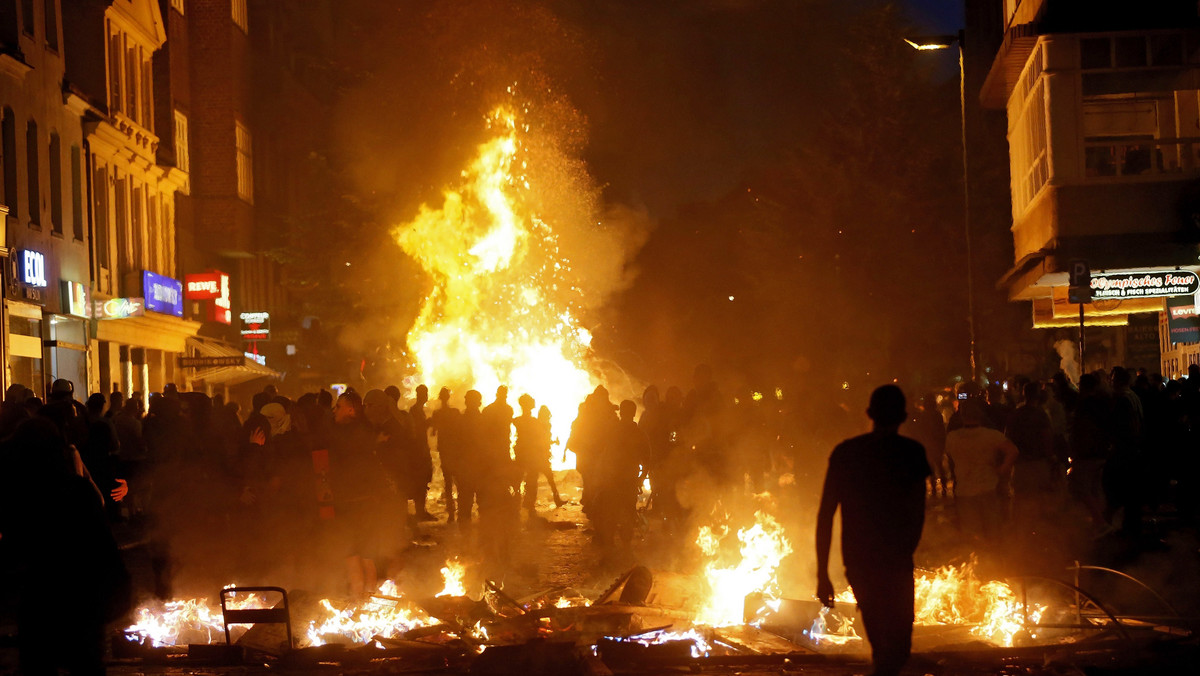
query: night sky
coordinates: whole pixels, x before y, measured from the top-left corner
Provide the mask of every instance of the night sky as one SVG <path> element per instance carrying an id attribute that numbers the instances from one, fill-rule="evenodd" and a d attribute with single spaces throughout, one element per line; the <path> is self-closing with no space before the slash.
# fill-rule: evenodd
<path id="1" fill-rule="evenodd" d="M 913 20 L 922 28 L 932 33 L 941 34 L 953 33 L 963 27 L 963 0 L 903 0 L 902 4 L 910 8 Z"/>

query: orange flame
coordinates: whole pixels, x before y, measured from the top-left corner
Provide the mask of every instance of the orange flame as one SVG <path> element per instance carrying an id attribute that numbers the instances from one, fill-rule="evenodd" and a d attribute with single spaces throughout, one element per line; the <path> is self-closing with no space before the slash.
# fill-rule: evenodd
<path id="1" fill-rule="evenodd" d="M 523 136 L 530 130 L 509 107 L 499 107 L 486 118 L 493 137 L 478 147 L 477 156 L 463 172 L 460 184 L 445 191 L 441 207 L 422 205 L 412 221 L 393 230 L 399 245 L 432 277 L 433 285 L 408 336 L 408 348 L 426 382 L 477 389 L 488 398 L 498 385 L 507 385 L 514 396 L 527 393 L 553 410 L 553 437 L 565 442 L 578 405 L 593 388 L 593 379 L 582 365 L 590 353 L 591 334 L 580 325 L 569 299 L 578 292 L 566 279 L 571 263 L 560 255 L 554 228 L 529 207 L 530 177 L 521 173 L 525 164 Z M 573 459 L 563 462 L 560 453 L 553 453 L 557 470 L 575 466 Z"/>
<path id="2" fill-rule="evenodd" d="M 736 564 L 723 566 L 717 558 L 722 540 L 729 535 L 728 527 L 723 527 L 719 532 L 709 527 L 702 527 L 696 541 L 703 553 L 711 559 L 705 567 L 705 577 L 708 584 L 708 597 L 695 619 L 695 623 L 715 627 L 738 625 L 743 623 L 746 597 L 757 592 L 769 599 L 777 599 L 780 593 L 776 577 L 776 572 L 783 558 L 792 552 L 792 548 L 779 523 L 770 514 L 760 511 L 755 513 L 756 523 L 751 527 L 738 531 L 740 557 Z"/>

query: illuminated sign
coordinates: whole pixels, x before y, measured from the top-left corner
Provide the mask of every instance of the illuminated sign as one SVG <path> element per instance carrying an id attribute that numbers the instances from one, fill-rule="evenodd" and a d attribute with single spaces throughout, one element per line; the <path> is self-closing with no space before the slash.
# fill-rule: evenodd
<path id="1" fill-rule="evenodd" d="M 229 367 L 236 367 L 243 366 L 245 362 L 245 357 L 235 356 L 197 357 L 180 357 L 178 361 L 180 368 L 206 368 Z"/>
<path id="2" fill-rule="evenodd" d="M 266 312 L 244 312 L 239 314 L 242 324 L 241 334 L 244 341 L 265 341 L 270 339 L 270 315 Z"/>
<path id="3" fill-rule="evenodd" d="M 218 297 L 214 298 L 210 309 L 210 320 L 229 325 L 231 324 L 231 308 L 229 283 L 230 279 L 228 274 L 220 272 L 216 272 L 219 277 L 219 292 Z"/>
<path id="4" fill-rule="evenodd" d="M 1184 270 L 1176 270 L 1161 272 L 1121 272 L 1092 274 L 1090 284 L 1093 300 L 1135 298 L 1169 297 L 1195 294 L 1200 288 L 1200 279 L 1195 272 Z"/>
<path id="5" fill-rule="evenodd" d="M 143 289 L 145 301 L 145 309 L 165 314 L 169 314 L 179 317 L 183 317 L 183 286 L 182 281 L 160 275 L 147 270 L 143 272 Z"/>
<path id="6" fill-rule="evenodd" d="M 143 316 L 145 312 L 145 302 L 143 298 L 115 298 L 103 301 L 99 300 L 93 302 L 93 317 L 98 320 L 121 319 L 138 316 Z"/>
<path id="7" fill-rule="evenodd" d="M 31 250 L 22 250 L 20 257 L 20 275 L 21 281 L 25 284 L 36 287 L 44 287 L 48 286 L 45 273 L 45 259 L 43 254 L 39 252 Z"/>
<path id="8" fill-rule="evenodd" d="M 231 324 L 231 307 L 229 286 L 229 274 L 214 270 L 199 274 L 190 274 L 185 276 L 185 298 L 189 300 L 212 300 L 208 313 L 208 320 L 225 324 Z"/>
<path id="9" fill-rule="evenodd" d="M 214 272 L 199 274 L 190 274 L 185 276 L 185 298 L 191 300 L 209 300 L 218 298 L 221 294 L 221 273 Z"/>
<path id="10" fill-rule="evenodd" d="M 78 317 L 86 318 L 91 316 L 88 287 L 79 282 L 63 281 L 61 285 L 63 289 L 62 297 L 65 301 L 64 309 L 67 314 Z"/>
<path id="11" fill-rule="evenodd" d="M 246 358 L 250 359 L 260 365 L 265 365 L 266 361 L 265 355 L 255 354 L 249 352 L 245 352 L 244 354 Z"/>

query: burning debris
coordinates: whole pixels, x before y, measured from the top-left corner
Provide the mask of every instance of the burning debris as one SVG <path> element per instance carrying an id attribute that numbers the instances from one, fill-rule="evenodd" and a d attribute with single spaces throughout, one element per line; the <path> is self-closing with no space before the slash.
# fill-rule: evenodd
<path id="1" fill-rule="evenodd" d="M 442 664 L 462 664 L 487 651 L 542 645 L 571 646 L 582 659 L 598 659 L 613 665 L 686 665 L 702 659 L 717 664 L 757 664 L 820 660 L 823 656 L 866 652 L 854 593 L 848 588 L 837 595 L 833 609 L 816 602 L 783 598 L 778 583 L 778 568 L 793 546 L 777 521 L 764 511 L 758 511 L 752 524 L 736 529 L 727 516 L 719 525 L 700 529 L 695 544 L 705 563 L 696 576 L 636 567 L 617 578 L 606 590 L 594 596 L 572 589 L 555 589 L 517 600 L 489 580 L 478 600 L 467 596 L 468 565 L 454 557 L 441 566 L 443 589 L 430 599 L 408 598 L 392 580 L 362 601 L 329 599 L 297 604 L 293 621 L 302 628 L 293 651 L 271 654 L 286 660 L 291 653 L 319 655 L 312 659 L 376 659 L 421 657 Z M 1097 647 L 1096 637 L 1121 635 L 1128 626 L 1093 602 L 1086 611 L 1076 599 L 1037 592 L 1029 601 L 1030 587 L 979 579 L 972 562 L 915 572 L 914 643 L 918 652 L 965 653 L 993 648 L 1011 650 L 1074 650 L 1073 645 Z M 222 643 L 225 635 L 220 606 L 203 598 L 146 605 L 125 633 L 146 647 Z M 268 597 L 235 592 L 230 608 L 272 608 Z M 230 635 L 240 647 L 262 650 L 256 626 Z M 1181 627 L 1161 634 L 1170 637 L 1191 635 Z M 1064 590 L 1078 589 L 1065 582 L 1056 583 Z"/>

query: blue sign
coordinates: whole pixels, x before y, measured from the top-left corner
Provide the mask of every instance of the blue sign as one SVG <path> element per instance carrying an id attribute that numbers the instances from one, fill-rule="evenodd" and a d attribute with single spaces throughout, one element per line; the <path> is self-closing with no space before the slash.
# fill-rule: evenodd
<path id="1" fill-rule="evenodd" d="M 179 317 L 183 317 L 183 285 L 181 281 L 154 273 L 150 271 L 143 271 L 143 289 L 145 301 L 145 309 L 164 314 L 169 314 Z"/>

